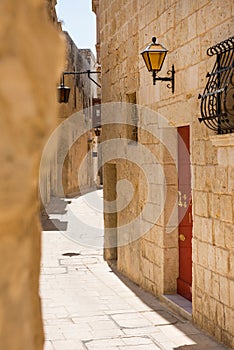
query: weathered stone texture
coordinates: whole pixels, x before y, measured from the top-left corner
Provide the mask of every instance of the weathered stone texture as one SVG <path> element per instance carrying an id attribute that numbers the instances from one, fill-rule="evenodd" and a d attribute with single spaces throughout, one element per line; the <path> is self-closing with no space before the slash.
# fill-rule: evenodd
<path id="1" fill-rule="evenodd" d="M 1 43 L 0 58 L 0 97 L 1 119 L 0 157 L 1 161 L 0 178 L 0 260 L 1 267 L 0 276 L 0 348 L 9 350 L 38 349 L 43 349 L 43 335 L 41 317 L 39 293 L 40 245 L 40 233 L 41 229 L 38 217 L 39 206 L 38 199 L 38 173 L 40 157 L 44 142 L 55 125 L 56 103 L 56 83 L 63 63 L 64 53 L 62 42 L 57 31 L 48 19 L 44 0 L 40 0 L 17 2 L 9 0 L 0 2 L 0 15 L 1 19 L 0 30 Z"/>
<path id="2" fill-rule="evenodd" d="M 71 87 L 69 102 L 68 104 L 61 104 L 59 107 L 59 122 L 61 122 L 75 113 L 81 111 L 80 116 L 81 122 L 84 126 L 84 130 L 89 130 L 76 140 L 76 134 L 78 134 L 79 127 L 77 124 L 77 131 L 75 123 L 70 133 L 69 138 L 75 141 L 66 158 L 63 169 L 63 181 L 64 193 L 67 195 L 72 195 L 88 189 L 95 184 L 94 173 L 93 159 L 91 156 L 92 151 L 88 153 L 92 146 L 93 145 L 88 143 L 89 138 L 91 140 L 94 136 L 91 131 L 92 127 L 92 117 L 91 112 L 92 98 L 96 97 L 97 91 L 96 87 L 86 75 L 75 76 L 77 77 L 67 75 L 65 78 L 65 84 Z M 80 72 L 89 70 L 94 71 L 95 59 L 91 51 L 92 50 L 78 49 L 68 34 L 65 33 L 67 48 L 67 61 L 65 71 L 75 71 Z M 82 160 L 86 157 L 85 164 L 87 165 L 81 169 Z M 94 79 L 98 79 L 95 75 Z"/>
<path id="3" fill-rule="evenodd" d="M 228 345 L 234 346 L 232 323 L 233 307 L 230 298 L 230 287 L 233 277 L 233 226 L 234 220 L 233 177 L 233 164 L 234 144 L 232 135 L 216 136 L 196 119 L 200 116 L 200 102 L 197 97 L 204 89 L 206 82 L 206 73 L 213 68 L 214 58 L 207 58 L 207 48 L 233 35 L 233 2 L 229 0 L 222 3 L 217 0 L 185 1 L 181 0 L 169 1 L 137 1 L 133 0 L 121 1 L 99 0 L 100 56 L 102 67 L 102 102 L 126 101 L 129 93 L 136 92 L 137 103 L 151 108 L 169 120 L 170 124 L 175 127 L 190 125 L 191 135 L 191 156 L 193 219 L 193 317 L 195 322 Z M 156 140 L 140 130 L 145 125 L 152 127 L 153 133 L 158 126 L 154 118 L 139 121 L 139 141 L 156 152 L 159 161 L 166 165 L 168 202 L 156 225 L 143 237 L 134 252 L 136 264 L 132 264 L 129 247 L 122 247 L 118 263 L 119 268 L 136 282 L 157 295 L 168 292 L 176 292 L 176 279 L 178 275 L 178 252 L 177 229 L 172 230 L 172 240 L 168 239 L 165 230 L 167 221 L 171 211 L 170 204 L 177 191 L 177 182 L 174 169 L 167 154 L 161 150 Z M 140 56 L 141 51 L 154 35 L 159 36 L 159 42 L 162 42 L 169 51 L 160 75 L 165 76 L 173 62 L 176 72 L 176 86 L 174 95 L 166 88 L 166 84 L 158 82 L 153 87 L 151 74 L 146 70 L 144 63 Z M 147 223 L 152 221 L 152 214 L 158 204 L 159 196 L 151 196 L 150 204 L 142 219 Z M 117 178 L 121 178 L 123 172 L 131 174 L 130 166 L 123 169 L 117 167 Z M 156 174 L 152 172 L 151 181 L 155 186 L 163 187 Z M 142 179 L 130 178 L 134 186 L 142 187 Z M 139 205 L 136 200 L 133 212 L 137 212 Z M 112 127 L 109 131 L 113 136 L 114 132 Z M 220 291 L 225 284 L 225 291 Z"/>
<path id="4" fill-rule="evenodd" d="M 41 170 L 41 185 L 40 187 L 42 200 L 44 205 L 50 201 L 51 196 L 72 196 L 87 190 L 95 184 L 97 170 L 94 165 L 92 154 L 93 143 L 87 141 L 89 140 L 94 141 L 94 135 L 92 131 L 92 99 L 97 97 L 97 87 L 88 77 L 86 73 L 78 76 L 68 75 L 64 75 L 64 85 L 70 87 L 70 95 L 68 103 L 62 103 L 57 106 L 57 126 L 76 113 L 80 112 L 78 119 L 80 123 L 70 122 L 70 127 L 67 127 L 66 132 L 62 132 L 62 127 L 58 133 L 58 137 L 53 146 L 46 150 L 46 159 L 43 158 Z M 73 41 L 67 32 L 62 32 L 66 43 L 66 62 L 62 71 L 69 72 L 85 72 L 88 70 L 95 71 L 95 58 L 90 49 L 78 49 Z M 64 147 L 69 148 L 69 144 L 72 144 L 65 158 L 61 156 Z M 62 167 L 62 181 L 63 185 L 61 190 L 58 171 Z M 98 79 L 97 75 L 94 79 Z"/>

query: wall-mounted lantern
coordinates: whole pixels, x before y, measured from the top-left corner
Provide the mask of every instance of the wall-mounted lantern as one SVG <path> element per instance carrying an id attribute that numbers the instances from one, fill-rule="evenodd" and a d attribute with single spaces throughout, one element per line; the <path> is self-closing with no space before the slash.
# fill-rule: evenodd
<path id="1" fill-rule="evenodd" d="M 57 88 L 58 90 L 58 102 L 61 103 L 68 103 L 70 92 L 70 88 L 66 86 L 64 86 L 64 83 L 61 83 L 59 87 Z"/>
<path id="2" fill-rule="evenodd" d="M 172 76 L 166 77 L 159 77 L 157 74 L 161 69 L 163 65 L 166 55 L 168 51 L 164 46 L 158 43 L 156 37 L 152 37 L 152 43 L 149 44 L 141 53 L 142 56 L 144 60 L 146 66 L 149 72 L 152 72 L 153 80 L 153 85 L 155 85 L 157 80 L 162 81 L 168 81 L 172 83 L 167 85 L 168 88 L 172 89 L 172 93 L 174 93 L 175 83 L 175 72 L 174 65 L 172 65 L 172 69 L 167 72 L 168 76 L 169 74 Z"/>
<path id="3" fill-rule="evenodd" d="M 78 75 L 87 74 L 89 79 L 93 82 L 99 87 L 101 87 L 101 85 L 94 80 L 91 76 L 91 74 L 95 74 L 102 73 L 98 71 L 94 71 L 86 70 L 88 71 L 78 72 L 64 72 L 62 73 L 61 82 L 58 88 L 58 102 L 61 103 L 68 103 L 70 92 L 70 88 L 66 86 L 65 87 L 64 79 L 65 75 Z"/>
<path id="4" fill-rule="evenodd" d="M 101 131 L 100 127 L 96 127 L 94 130 L 94 132 L 97 137 L 100 136 L 101 132 Z"/>

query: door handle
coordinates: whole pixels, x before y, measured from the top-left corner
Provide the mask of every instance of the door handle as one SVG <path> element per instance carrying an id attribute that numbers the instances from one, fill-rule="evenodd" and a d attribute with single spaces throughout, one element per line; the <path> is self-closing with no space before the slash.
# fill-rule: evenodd
<path id="1" fill-rule="evenodd" d="M 186 193 L 182 194 L 181 191 L 178 191 L 178 206 L 181 207 L 187 208 L 187 197 Z"/>
<path id="2" fill-rule="evenodd" d="M 180 233 L 179 238 L 181 241 L 185 241 L 186 238 L 185 237 L 182 233 L 181 235 Z"/>

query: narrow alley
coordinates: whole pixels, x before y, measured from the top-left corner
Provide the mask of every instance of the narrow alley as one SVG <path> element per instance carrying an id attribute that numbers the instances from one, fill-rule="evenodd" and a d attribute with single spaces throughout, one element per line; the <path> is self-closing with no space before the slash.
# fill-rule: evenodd
<path id="1" fill-rule="evenodd" d="M 44 327 L 46 341 L 44 350 L 118 350 L 134 349 L 139 350 L 170 350 L 174 349 L 189 350 L 209 350 L 228 349 L 198 329 L 187 320 L 172 311 L 154 297 L 141 289 L 124 277 L 112 270 L 103 259 L 101 247 L 91 248 L 86 245 L 77 244 L 77 240 L 65 237 L 72 226 L 70 221 L 71 213 L 79 209 L 80 220 L 88 223 L 99 231 L 98 242 L 101 243 L 100 232 L 103 227 L 102 211 L 92 208 L 88 203 L 98 196 L 102 201 L 102 190 L 63 202 L 52 201 L 47 210 L 48 216 L 44 215 L 43 220 L 43 236 L 40 291 L 42 299 Z M 78 237 L 82 237 L 81 233 L 77 232 Z M 83 229 L 77 227 L 77 231 Z M 84 238 L 85 242 L 89 241 Z"/>
<path id="2" fill-rule="evenodd" d="M 1 37 L 0 82 L 0 292 L 0 350 L 234 350 L 234 0 L 27 0 L 1 0 L 0 5 L 0 33 Z"/>

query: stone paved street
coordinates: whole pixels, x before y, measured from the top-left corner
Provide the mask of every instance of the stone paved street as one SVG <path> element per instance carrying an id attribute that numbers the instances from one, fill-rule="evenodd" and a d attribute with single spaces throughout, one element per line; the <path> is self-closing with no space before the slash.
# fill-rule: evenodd
<path id="1" fill-rule="evenodd" d="M 227 349 L 196 328 L 188 321 L 173 312 L 151 295 L 143 291 L 127 279 L 115 273 L 102 258 L 102 250 L 87 247 L 67 238 L 55 227 L 60 225 L 64 229 L 69 230 L 69 219 L 70 207 L 73 211 L 79 208 L 81 217 L 91 225 L 98 226 L 101 231 L 103 226 L 101 211 L 94 210 L 85 203 L 85 197 L 91 194 L 61 204 L 53 203 L 50 209 L 54 214 L 50 216 L 59 224 L 54 226 L 44 216 L 43 247 L 40 294 L 42 298 L 44 326 L 46 340 L 44 350 L 134 350 L 170 350 L 174 349 L 189 350 L 216 350 Z M 101 190 L 96 192 L 101 199 Z"/>

